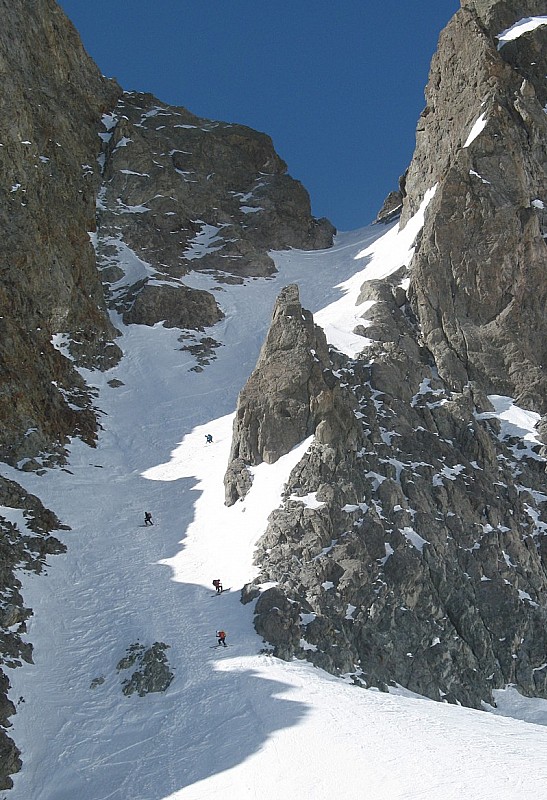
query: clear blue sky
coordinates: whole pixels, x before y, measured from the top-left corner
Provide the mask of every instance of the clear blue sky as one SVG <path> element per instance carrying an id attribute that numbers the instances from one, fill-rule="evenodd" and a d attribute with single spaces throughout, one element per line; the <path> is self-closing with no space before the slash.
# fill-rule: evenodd
<path id="1" fill-rule="evenodd" d="M 339 230 L 351 230 L 369 223 L 408 165 L 414 148 L 416 122 L 425 104 L 424 93 L 431 58 L 441 30 L 459 7 L 459 0 L 270 0 L 128 0 L 60 0 L 60 4 L 78 29 L 86 49 L 106 76 L 115 77 L 125 90 L 149 91 L 163 102 L 184 106 L 199 116 L 243 124 L 270 134 L 279 155 L 287 162 L 290 174 L 303 182 L 311 196 L 314 215 L 328 217 Z"/>

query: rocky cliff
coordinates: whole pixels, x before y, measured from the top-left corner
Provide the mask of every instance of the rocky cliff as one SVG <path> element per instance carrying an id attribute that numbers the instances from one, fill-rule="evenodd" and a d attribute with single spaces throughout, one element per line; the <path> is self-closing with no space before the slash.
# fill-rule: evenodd
<path id="1" fill-rule="evenodd" d="M 20 469 L 37 469 L 63 462 L 69 437 L 76 435 L 93 444 L 97 428 L 93 399 L 74 364 L 103 367 L 119 357 L 88 233 L 95 228 L 95 198 L 99 184 L 97 124 L 102 114 L 115 103 L 121 91 L 115 83 L 104 79 L 83 50 L 78 35 L 53 0 L 37 0 L 33 3 L 1 1 L 0 72 L 3 80 L 0 101 L 0 225 L 3 245 L 0 252 L 0 372 L 2 389 L 0 403 L 0 459 Z M 60 526 L 58 519 L 11 481 L 0 481 L 0 505 L 21 509 L 28 521 L 17 526 L 0 516 L 2 662 L 12 665 L 31 659 L 31 646 L 21 644 L 30 611 L 24 607 L 15 568 L 41 569 L 47 555 L 62 549 L 49 533 Z M 10 786 L 8 775 L 18 767 L 18 753 L 14 745 L 3 733 L 0 737 L 0 787 Z M 6 727 L 13 707 L 5 698 L 9 682 L 2 672 L 2 727 Z M 35 517 L 38 508 L 39 524 L 29 523 L 28 516 Z M 66 356 L 60 352 L 61 343 L 66 343 Z"/>
<path id="2" fill-rule="evenodd" d="M 96 428 L 90 397 L 73 364 L 102 366 L 120 356 L 113 342 L 115 332 L 108 318 L 88 232 L 95 229 L 95 198 L 99 183 L 97 123 L 102 113 L 116 102 L 121 90 L 114 82 L 105 80 L 83 50 L 76 32 L 53 0 L 38 0 L 31 4 L 5 1 L 1 3 L 0 62 L 2 85 L 0 132 L 0 224 L 2 232 L 0 310 L 1 323 L 0 364 L 2 383 L 0 457 L 11 465 L 37 467 L 37 460 L 49 463 L 62 457 L 67 437 L 76 433 L 92 443 Z M 63 334 L 70 343 L 71 358 L 62 357 L 58 346 Z"/>
<path id="3" fill-rule="evenodd" d="M 3 81 L 0 102 L 0 225 L 3 246 L 0 255 L 0 377 L 0 459 L 16 469 L 40 471 L 65 464 L 71 437 L 79 437 L 93 447 L 100 424 L 94 394 L 77 369 L 108 369 L 120 358 L 115 323 L 179 327 L 199 371 L 211 356 L 216 342 L 204 331 L 223 316 L 213 294 L 185 285 L 183 277 L 200 269 L 221 281 L 242 281 L 245 276 L 270 274 L 275 268 L 267 252 L 274 248 L 330 246 L 334 230 L 328 221 L 312 218 L 307 191 L 289 176 L 269 137 L 239 125 L 201 119 L 183 108 L 173 108 L 148 95 L 122 91 L 115 81 L 104 78 L 83 48 L 77 33 L 54 0 L 0 0 L 0 73 Z M 17 524 L 0 515 L 0 614 L 3 662 L 13 665 L 32 658 L 32 646 L 21 642 L 31 610 L 25 608 L 15 568 L 41 569 L 47 556 L 64 549 L 51 533 L 63 523 L 13 482 L 1 480 L 0 505 L 21 510 L 21 522 Z M 10 785 L 9 775 L 19 764 L 17 747 L 0 732 L 0 789 Z M 14 707 L 7 699 L 8 679 L 0 672 L 0 724 L 6 728 Z"/>
<path id="4" fill-rule="evenodd" d="M 243 126 L 201 119 L 183 108 L 166 106 L 150 95 L 125 92 L 110 115 L 104 116 L 102 167 L 103 179 L 98 198 L 98 228 L 96 242 L 98 261 L 111 306 L 121 314 L 124 322 L 152 325 L 161 320 L 169 326 L 202 330 L 218 321 L 222 315 L 211 294 L 184 286 L 184 276 L 194 271 L 207 271 L 221 281 L 242 281 L 244 277 L 270 275 L 275 269 L 267 250 L 295 247 L 312 249 L 331 246 L 334 230 L 327 220 L 317 220 L 311 216 L 309 197 L 302 185 L 288 176 L 286 165 L 275 152 L 270 137 Z M 127 257 L 132 259 L 133 267 L 127 270 Z"/>
<path id="5" fill-rule="evenodd" d="M 424 340 L 436 360 L 441 376 L 451 385 L 461 389 L 468 380 L 479 380 L 500 393 L 513 395 L 523 405 L 546 414 L 546 315 L 547 285 L 544 278 L 546 265 L 547 125 L 546 105 L 547 35 L 544 24 L 507 41 L 500 35 L 524 18 L 546 13 L 544 3 L 532 0 L 525 2 L 467 1 L 442 33 L 426 93 L 427 104 L 418 122 L 416 151 L 406 178 L 403 223 L 416 211 L 427 189 L 437 185 L 414 260 L 410 299 L 422 327 Z"/>
<path id="6" fill-rule="evenodd" d="M 545 415 L 545 314 L 547 253 L 544 208 L 547 197 L 546 115 L 547 25 L 538 26 L 515 39 L 501 35 L 524 18 L 544 13 L 544 4 L 468 1 L 442 34 L 427 88 L 427 105 L 418 123 L 416 151 L 411 166 L 379 217 L 383 221 L 402 211 L 399 227 L 403 230 L 428 196 L 429 202 L 410 264 L 387 279 L 364 284 L 358 303 L 374 301 L 362 320 L 371 343 L 354 360 L 334 351 L 320 362 L 343 390 L 338 399 L 355 419 L 350 446 L 322 440 L 309 413 L 301 437 L 316 431 L 315 441 L 291 475 L 281 508 L 273 513 L 256 555 L 261 574 L 245 593 L 245 601 L 257 597 L 255 627 L 281 658 L 300 657 L 364 685 L 401 685 L 426 696 L 474 706 L 493 702 L 492 690 L 510 683 L 527 695 L 547 697 L 546 652 L 547 516 L 545 506 L 545 455 L 538 439 L 530 445 L 500 420 L 512 403 Z M 294 369 L 288 360 L 274 357 L 295 323 L 273 318 L 267 371 L 262 360 L 241 395 L 234 430 L 233 456 L 253 465 L 263 456 L 260 443 L 265 437 L 257 420 L 266 420 Z M 302 407 L 311 408 L 322 389 L 314 387 Z M 315 358 L 310 339 L 302 365 Z M 253 403 L 259 384 L 262 405 Z M 276 586 L 262 592 L 261 585 L 274 581 Z"/>
<path id="7" fill-rule="evenodd" d="M 545 591 L 547 584 L 545 530 L 545 464 L 538 445 L 525 448 L 516 433 L 501 428 L 490 402 L 478 383 L 469 383 L 461 393 L 451 390 L 438 376 L 427 350 L 417 343 L 415 321 L 395 299 L 401 275 L 396 275 L 392 284 L 368 285 L 367 297 L 376 297 L 374 335 L 381 338 L 363 357 L 352 360 L 333 352 L 329 365 L 340 386 L 338 417 L 354 416 L 350 441 L 323 442 L 319 434 L 289 478 L 282 507 L 273 512 L 257 552 L 260 574 L 243 599 L 257 598 L 255 623 L 258 631 L 281 658 L 301 657 L 363 685 L 384 687 L 398 684 L 429 697 L 478 707 L 492 700 L 492 690 L 512 682 L 526 694 L 546 696 L 545 655 Z M 284 381 L 283 369 L 262 392 L 275 397 L 278 383 Z M 262 592 L 260 586 L 274 581 L 278 585 Z"/>
<path id="8" fill-rule="evenodd" d="M 313 323 L 312 315 L 301 307 L 297 285 L 290 285 L 283 290 L 276 303 L 270 328 L 255 370 L 240 394 L 234 424 L 230 463 L 225 479 L 226 503 L 231 505 L 246 494 L 252 482 L 248 468 L 263 462 L 272 463 L 312 433 L 318 441 L 331 446 L 337 451 L 355 448 L 358 436 L 350 398 L 343 391 L 338 380 L 334 377 L 324 332 Z"/>

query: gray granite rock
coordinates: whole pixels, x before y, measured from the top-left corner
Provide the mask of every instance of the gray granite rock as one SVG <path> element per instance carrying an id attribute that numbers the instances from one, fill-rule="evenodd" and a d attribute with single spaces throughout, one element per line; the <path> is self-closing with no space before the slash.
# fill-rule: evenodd
<path id="1" fill-rule="evenodd" d="M 248 467 L 264 462 L 273 463 L 308 436 L 315 433 L 319 440 L 336 448 L 356 448 L 355 420 L 349 398 L 345 395 L 333 373 L 324 334 L 313 322 L 312 315 L 301 307 L 297 285 L 292 284 L 284 288 L 277 299 L 270 328 L 255 369 L 239 396 L 234 424 L 229 467 L 225 477 L 226 502 L 230 505 L 249 488 L 249 481 L 241 479 Z"/>

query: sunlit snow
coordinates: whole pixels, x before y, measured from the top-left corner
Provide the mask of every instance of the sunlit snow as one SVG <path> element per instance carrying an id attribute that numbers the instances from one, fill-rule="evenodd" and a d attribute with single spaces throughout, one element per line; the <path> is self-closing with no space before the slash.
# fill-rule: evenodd
<path id="1" fill-rule="evenodd" d="M 472 142 L 476 139 L 485 127 L 487 123 L 486 113 L 482 113 L 474 123 L 463 146 L 465 148 L 469 147 Z"/>
<path id="2" fill-rule="evenodd" d="M 494 412 L 486 412 L 476 415 L 478 419 L 497 418 L 500 422 L 500 440 L 511 438 L 518 440 L 518 445 L 512 449 L 517 458 L 538 458 L 533 448 L 537 448 L 541 443 L 536 427 L 540 420 L 540 414 L 525 409 L 517 405 L 512 398 L 506 396 L 491 395 L 487 396 L 494 408 Z"/>
<path id="3" fill-rule="evenodd" d="M 352 277 L 336 286 L 344 293 L 342 297 L 316 314 L 316 321 L 324 330 L 330 343 L 339 350 L 350 357 L 355 357 L 371 341 L 355 331 L 360 328 L 366 329 L 366 312 L 374 305 L 374 301 L 359 302 L 359 296 L 362 284 L 367 280 L 380 279 L 392 274 L 402 267 L 409 266 L 413 256 L 416 237 L 423 226 L 426 210 L 436 191 L 436 185 L 427 191 L 418 211 L 401 230 L 399 223 L 382 236 L 375 239 L 373 243 L 358 251 L 354 257 L 356 261 L 366 262 Z"/>
<path id="4" fill-rule="evenodd" d="M 524 34 L 533 30 L 543 25 L 547 25 L 547 16 L 534 16 L 532 17 L 527 17 L 520 20 L 512 26 L 502 32 L 496 37 L 498 40 L 498 50 L 502 48 L 507 42 L 512 41 L 520 37 Z"/>

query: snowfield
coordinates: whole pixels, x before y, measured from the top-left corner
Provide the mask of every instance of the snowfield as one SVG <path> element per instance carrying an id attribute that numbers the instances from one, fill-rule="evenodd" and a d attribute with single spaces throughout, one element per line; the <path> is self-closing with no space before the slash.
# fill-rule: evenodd
<path id="1" fill-rule="evenodd" d="M 247 280 L 244 286 L 217 284 L 209 274 L 195 273 L 188 284 L 214 291 L 226 318 L 207 333 L 223 344 L 202 372 L 191 371 L 196 361 L 177 341 L 177 330 L 124 325 L 115 317 L 125 358 L 109 373 L 83 372 L 87 382 L 97 388 L 102 429 L 96 450 L 74 440 L 68 467 L 39 476 L 2 467 L 2 473 L 39 496 L 72 530 L 59 532 L 69 552 L 50 558 L 46 576 L 22 575 L 25 603 L 34 609 L 27 638 L 34 643 L 34 664 L 8 671 L 17 710 L 10 733 L 22 751 L 23 767 L 8 800 L 237 800 L 330 800 L 365 797 L 374 800 L 534 800 L 547 796 L 547 702 L 522 699 L 515 691 L 499 692 L 496 714 L 427 701 L 402 690 L 389 694 L 363 690 L 299 661 L 284 663 L 270 656 L 252 626 L 253 606 L 239 603 L 240 588 L 256 574 L 252 552 L 289 474 L 311 441 L 304 442 L 274 465 L 256 467 L 253 488 L 245 500 L 228 509 L 224 505 L 223 475 L 227 464 L 236 396 L 253 368 L 266 333 L 277 293 L 290 282 L 299 283 L 302 302 L 343 345 L 355 353 L 354 318 L 367 309 L 354 307 L 359 287 L 372 263 L 374 276 L 395 271 L 410 257 L 413 244 L 392 228 L 377 226 L 338 236 L 334 249 L 313 253 L 293 251 L 275 254 L 279 272 L 272 278 Z M 131 671 L 115 669 L 131 643 L 149 644 L 163 641 L 174 679 L 165 693 L 124 696 L 120 687 Z M 216 630 L 225 629 L 229 648 L 216 648 Z M 216 597 L 211 581 L 218 577 L 229 591 Z M 152 511 L 155 526 L 143 527 L 144 510 Z M 3 508 L 4 514 L 22 524 L 22 513 Z M 115 377 L 124 384 L 116 389 L 107 384 Z"/>

